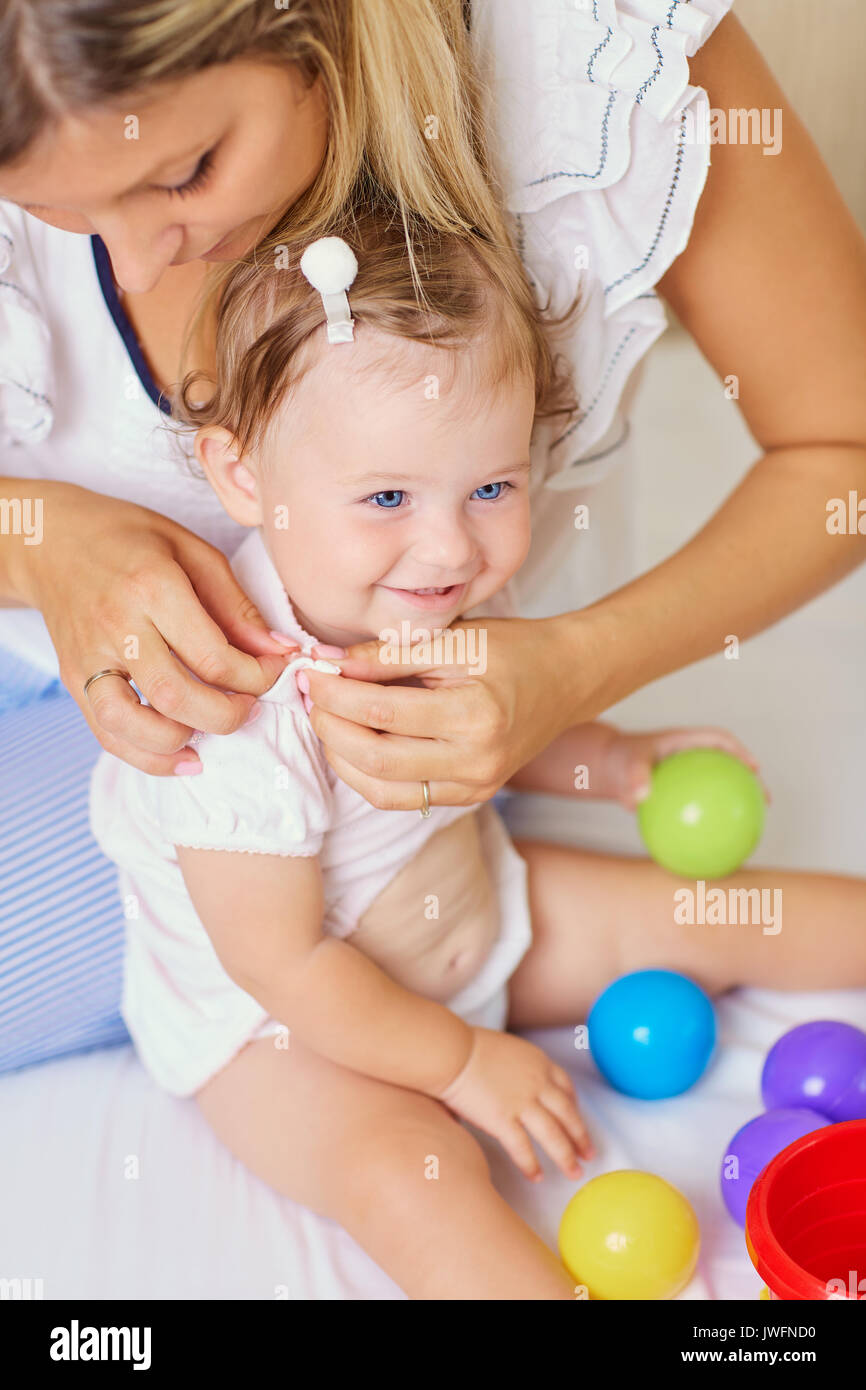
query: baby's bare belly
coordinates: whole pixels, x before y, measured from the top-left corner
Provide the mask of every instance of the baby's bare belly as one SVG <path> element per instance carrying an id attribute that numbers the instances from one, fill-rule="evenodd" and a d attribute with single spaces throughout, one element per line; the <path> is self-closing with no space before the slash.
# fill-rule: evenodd
<path id="1" fill-rule="evenodd" d="M 473 978 L 488 955 L 499 933 L 499 909 L 496 894 L 482 855 L 477 810 L 463 816 L 431 835 L 417 855 L 391 880 L 364 913 L 349 941 L 386 971 L 391 978 L 423 996 L 445 1002 Z"/>

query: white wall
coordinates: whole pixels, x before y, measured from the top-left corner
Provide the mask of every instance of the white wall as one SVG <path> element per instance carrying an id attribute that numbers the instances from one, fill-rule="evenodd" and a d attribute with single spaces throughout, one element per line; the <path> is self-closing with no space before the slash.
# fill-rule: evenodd
<path id="1" fill-rule="evenodd" d="M 814 138 L 850 207 L 866 230 L 866 83 L 863 66 L 866 55 L 866 0 L 735 0 L 734 11 L 761 49 L 786 94 Z"/>

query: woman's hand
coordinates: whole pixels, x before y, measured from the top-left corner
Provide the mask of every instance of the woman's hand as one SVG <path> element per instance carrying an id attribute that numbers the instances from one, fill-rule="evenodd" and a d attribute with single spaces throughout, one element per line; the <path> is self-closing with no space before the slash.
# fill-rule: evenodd
<path id="1" fill-rule="evenodd" d="M 595 715 L 605 705 L 593 682 L 598 666 L 589 636 L 593 629 L 574 615 L 545 619 L 492 619 L 454 623 L 447 634 L 469 633 L 464 653 L 484 653 L 476 662 L 416 662 L 410 659 L 391 661 L 392 649 L 375 641 L 354 646 L 344 658 L 331 647 L 313 648 L 341 666 L 341 677 L 309 669 L 302 673 L 312 702 L 311 722 L 336 773 L 373 805 L 383 809 L 421 809 L 421 780 L 429 781 L 431 805 L 468 805 L 485 802 L 524 764 L 566 727 Z M 412 677 L 420 679 L 422 687 L 377 683 Z"/>
<path id="2" fill-rule="evenodd" d="M 543 1175 L 530 1140 L 535 1139 L 568 1178 L 580 1177 L 579 1153 L 588 1159 L 594 1156 L 589 1135 L 579 1110 L 570 1076 L 537 1046 L 513 1035 L 473 1026 L 473 1046 L 468 1060 L 458 1076 L 436 1096 L 454 1113 L 496 1138 L 522 1173 L 532 1180 Z"/>
<path id="3" fill-rule="evenodd" d="M 271 638 L 263 619 L 237 583 L 222 553 L 177 523 L 144 508 L 70 485 L 45 483 L 43 544 L 30 550 L 17 578 L 20 597 L 42 612 L 58 656 L 61 677 L 103 748 L 150 774 L 170 775 L 186 762 L 186 772 L 201 766 L 196 754 L 184 745 L 194 729 L 225 735 L 245 723 L 256 697 L 269 689 L 284 668 L 288 646 Z M 116 677 L 101 678 L 84 694 L 84 684 L 95 672 L 113 668 L 128 672 L 151 707 L 141 705 L 128 682 Z"/>

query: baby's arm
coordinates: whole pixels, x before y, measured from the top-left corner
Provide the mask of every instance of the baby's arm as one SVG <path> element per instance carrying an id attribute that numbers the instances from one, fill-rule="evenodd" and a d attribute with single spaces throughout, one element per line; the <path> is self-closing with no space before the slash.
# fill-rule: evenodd
<path id="1" fill-rule="evenodd" d="M 717 748 L 741 759 L 749 767 L 757 773 L 757 763 L 752 754 L 728 730 L 712 727 L 676 728 L 638 733 L 623 731 L 612 725 L 598 721 L 569 728 L 516 773 L 507 785 L 519 790 L 615 801 L 632 811 L 649 793 L 651 770 L 655 763 L 675 752 L 697 747 Z"/>
<path id="2" fill-rule="evenodd" d="M 597 721 L 575 726 L 566 730 L 536 756 L 517 771 L 506 785 L 516 790 L 599 799 L 610 797 L 608 767 L 611 749 L 621 732 L 614 726 Z M 576 769 L 587 768 L 586 778 L 578 777 Z"/>
<path id="3" fill-rule="evenodd" d="M 312 1050 L 344 1066 L 391 1083 L 432 1094 L 446 1087 L 462 1070 L 472 1050 L 473 1029 L 444 1006 L 403 988 L 348 942 L 322 934 L 322 876 L 317 858 L 177 848 L 178 859 L 191 900 L 228 975 Z"/>
<path id="4" fill-rule="evenodd" d="M 441 1099 L 453 1111 L 494 1136 L 528 1178 L 541 1174 L 530 1138 L 543 1146 L 567 1176 L 575 1177 L 577 1152 L 589 1152 L 589 1137 L 577 1107 L 571 1077 L 534 1044 L 510 1034 L 469 1025 L 444 1006 L 403 988 L 348 942 L 322 934 L 322 887 L 318 861 L 313 858 L 178 848 L 179 862 L 194 906 L 228 975 L 313 1051 L 357 1072 Z"/>

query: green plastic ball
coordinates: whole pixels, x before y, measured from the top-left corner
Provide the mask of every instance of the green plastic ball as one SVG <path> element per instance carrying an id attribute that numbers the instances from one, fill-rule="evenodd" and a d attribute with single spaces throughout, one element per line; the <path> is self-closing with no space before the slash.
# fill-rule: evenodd
<path id="1" fill-rule="evenodd" d="M 699 748 L 680 751 L 662 760 L 652 770 L 650 795 L 638 806 L 638 827 L 651 857 L 665 869 L 680 876 L 698 879 L 722 878 L 736 871 L 756 848 L 763 830 L 765 802 L 762 788 L 755 774 L 739 759 L 718 749 Z"/>

